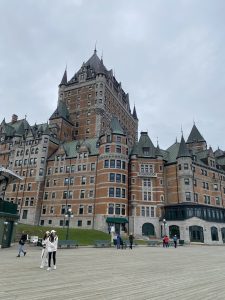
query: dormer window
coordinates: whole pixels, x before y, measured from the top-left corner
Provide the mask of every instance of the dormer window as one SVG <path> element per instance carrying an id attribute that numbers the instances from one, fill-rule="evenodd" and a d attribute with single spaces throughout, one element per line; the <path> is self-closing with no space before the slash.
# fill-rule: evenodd
<path id="1" fill-rule="evenodd" d="M 143 150 L 143 154 L 145 155 L 149 155 L 149 149 L 150 151 L 149 147 L 144 147 Z"/>

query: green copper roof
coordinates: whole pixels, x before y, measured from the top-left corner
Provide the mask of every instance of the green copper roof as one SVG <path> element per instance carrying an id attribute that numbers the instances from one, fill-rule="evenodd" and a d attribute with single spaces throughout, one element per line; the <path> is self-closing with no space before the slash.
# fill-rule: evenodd
<path id="1" fill-rule="evenodd" d="M 156 150 L 150 138 L 149 137 L 147 132 L 141 132 L 141 136 L 138 142 L 138 143 L 135 144 L 131 152 L 131 155 L 137 154 L 139 157 L 150 157 L 155 158 L 156 156 Z"/>
<path id="2" fill-rule="evenodd" d="M 50 120 L 58 118 L 62 118 L 70 122 L 71 122 L 69 117 L 69 113 L 65 103 L 61 101 L 59 101 L 58 106 L 53 114 L 51 115 Z"/>
<path id="3" fill-rule="evenodd" d="M 187 143 L 205 142 L 206 142 L 205 140 L 200 133 L 197 128 L 195 124 L 194 124 L 190 134 L 187 140 Z"/>
<path id="4" fill-rule="evenodd" d="M 113 117 L 110 124 L 110 127 L 112 131 L 112 133 L 117 134 L 125 135 L 124 134 L 124 132 L 117 118 L 115 117 Z"/>
<path id="5" fill-rule="evenodd" d="M 163 157 L 167 160 L 167 163 L 177 162 L 176 161 L 180 145 L 181 144 L 176 141 L 176 142 L 172 145 L 166 150 L 167 153 L 168 154 Z"/>
<path id="6" fill-rule="evenodd" d="M 97 142 L 98 142 L 98 138 L 89 138 L 91 139 L 81 140 L 75 140 L 70 142 L 66 142 L 62 144 L 61 145 L 61 149 L 59 148 L 61 150 L 63 148 L 67 157 L 67 158 L 71 157 L 76 157 L 78 153 L 79 153 L 83 150 L 88 152 L 90 156 L 91 155 L 97 155 L 99 154 L 99 150 L 96 146 Z M 57 155 L 57 151 L 49 158 L 52 159 Z"/>

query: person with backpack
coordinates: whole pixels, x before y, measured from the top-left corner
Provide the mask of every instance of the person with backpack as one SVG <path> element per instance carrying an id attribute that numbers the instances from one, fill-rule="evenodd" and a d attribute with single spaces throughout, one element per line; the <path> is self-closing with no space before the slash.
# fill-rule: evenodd
<path id="1" fill-rule="evenodd" d="M 41 259 L 41 263 L 40 267 L 41 269 L 48 265 L 48 248 L 47 250 L 49 238 L 50 232 L 48 231 L 47 230 L 43 238 L 42 243 L 42 248 Z"/>

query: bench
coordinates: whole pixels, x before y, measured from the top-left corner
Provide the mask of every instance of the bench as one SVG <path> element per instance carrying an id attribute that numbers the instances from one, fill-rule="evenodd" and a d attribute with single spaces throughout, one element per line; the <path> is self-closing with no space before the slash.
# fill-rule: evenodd
<path id="1" fill-rule="evenodd" d="M 147 242 L 147 246 L 152 247 L 156 247 L 161 245 L 161 241 L 155 240 L 150 240 Z"/>
<path id="2" fill-rule="evenodd" d="M 111 247 L 111 241 L 107 240 L 97 240 L 94 242 L 94 246 L 100 248 Z"/>
<path id="3" fill-rule="evenodd" d="M 58 248 L 64 248 L 62 247 L 70 248 L 74 247 L 77 248 L 78 246 L 78 241 L 74 240 L 59 240 L 58 243 Z"/>

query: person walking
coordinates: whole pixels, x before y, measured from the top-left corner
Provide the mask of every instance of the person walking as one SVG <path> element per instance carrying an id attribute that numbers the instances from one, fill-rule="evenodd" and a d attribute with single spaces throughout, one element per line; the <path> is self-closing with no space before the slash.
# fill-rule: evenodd
<path id="1" fill-rule="evenodd" d="M 24 231 L 22 231 L 22 234 L 19 241 L 19 246 L 18 253 L 17 257 L 20 257 L 22 252 L 25 257 L 26 253 L 26 252 L 24 248 L 25 243 L 27 239 L 27 233 L 26 235 Z"/>
<path id="2" fill-rule="evenodd" d="M 48 266 L 47 271 L 50 271 L 51 269 L 51 258 L 53 258 L 53 268 L 55 271 L 56 267 L 56 253 L 58 245 L 58 237 L 55 230 L 52 230 L 49 237 L 47 242 L 48 258 Z"/>
<path id="3" fill-rule="evenodd" d="M 121 238 L 119 233 L 118 232 L 116 241 L 117 249 L 120 249 L 121 242 Z"/>
<path id="4" fill-rule="evenodd" d="M 173 238 L 174 246 L 176 249 L 177 247 L 177 236 L 175 234 Z"/>
<path id="5" fill-rule="evenodd" d="M 44 266 L 48 266 L 48 248 L 47 250 L 48 245 L 46 244 L 48 244 L 50 232 L 48 231 L 47 230 L 42 240 L 42 246 L 41 259 L 41 263 L 40 268 L 44 268 Z"/>
<path id="6" fill-rule="evenodd" d="M 132 233 L 130 233 L 129 238 L 129 243 L 130 245 L 129 246 L 131 250 L 133 246 L 134 237 Z"/>

